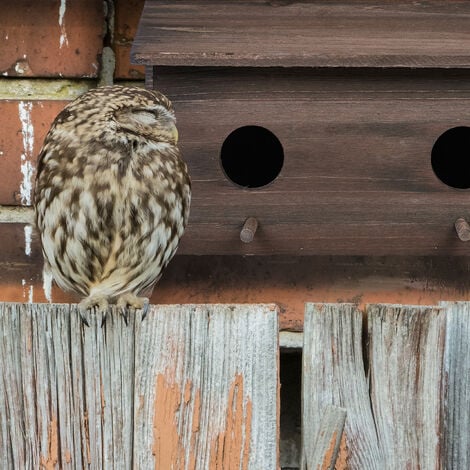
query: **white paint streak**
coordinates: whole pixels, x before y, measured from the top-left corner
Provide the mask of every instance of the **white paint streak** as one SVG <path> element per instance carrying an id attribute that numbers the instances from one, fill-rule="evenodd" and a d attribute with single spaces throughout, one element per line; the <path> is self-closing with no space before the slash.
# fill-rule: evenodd
<path id="1" fill-rule="evenodd" d="M 66 0 L 62 0 L 60 1 L 59 12 L 59 22 L 60 32 L 59 47 L 61 48 L 65 45 L 69 46 L 68 45 L 68 40 L 66 31 L 65 26 L 64 18 L 66 10 Z"/>
<path id="2" fill-rule="evenodd" d="M 45 269 L 43 271 L 43 289 L 46 300 L 50 303 L 52 303 L 52 283 L 53 279 L 52 274 Z"/>
<path id="3" fill-rule="evenodd" d="M 19 116 L 22 128 L 23 146 L 23 152 L 21 155 L 21 171 L 23 178 L 20 187 L 21 205 L 31 205 L 32 201 L 32 186 L 34 166 L 31 164 L 34 157 L 34 130 L 31 118 L 32 102 L 19 102 Z"/>
<path id="4" fill-rule="evenodd" d="M 22 279 L 21 284 L 22 282 L 23 292 L 23 297 L 25 300 L 27 296 L 28 302 L 29 303 L 33 303 L 34 286 L 31 283 L 27 288 L 27 281 L 24 279 Z"/>
<path id="5" fill-rule="evenodd" d="M 24 229 L 25 241 L 25 254 L 30 257 L 31 253 L 32 231 L 32 226 L 30 225 L 25 225 Z"/>

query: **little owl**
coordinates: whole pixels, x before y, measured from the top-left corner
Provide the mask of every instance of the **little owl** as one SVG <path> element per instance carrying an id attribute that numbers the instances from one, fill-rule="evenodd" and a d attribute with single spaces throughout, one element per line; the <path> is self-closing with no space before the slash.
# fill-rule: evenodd
<path id="1" fill-rule="evenodd" d="M 171 103 L 165 96 L 155 91 L 118 86 L 93 89 L 72 102 L 57 116 L 48 133 L 38 159 L 35 198 L 36 223 L 39 230 L 46 271 L 50 274 L 61 289 L 74 292 L 84 298 L 79 305 L 82 313 L 92 308 L 106 312 L 109 304 L 114 303 L 127 318 L 128 309 L 147 309 L 148 299 L 139 295 L 149 295 L 176 250 L 188 219 L 191 193 L 188 173 L 177 146 L 178 135 Z"/>

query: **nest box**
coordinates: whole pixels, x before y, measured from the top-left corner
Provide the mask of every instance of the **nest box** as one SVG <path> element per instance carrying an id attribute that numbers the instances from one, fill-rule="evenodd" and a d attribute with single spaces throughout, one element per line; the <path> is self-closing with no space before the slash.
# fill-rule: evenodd
<path id="1" fill-rule="evenodd" d="M 132 53 L 133 62 L 146 65 L 146 86 L 160 90 L 173 101 L 178 121 L 181 148 L 193 181 L 193 200 L 189 226 L 180 248 L 180 254 L 251 254 L 394 255 L 467 254 L 470 248 L 458 238 L 455 223 L 463 240 L 469 236 L 470 196 L 470 3 L 466 1 L 297 1 L 146 1 Z"/>

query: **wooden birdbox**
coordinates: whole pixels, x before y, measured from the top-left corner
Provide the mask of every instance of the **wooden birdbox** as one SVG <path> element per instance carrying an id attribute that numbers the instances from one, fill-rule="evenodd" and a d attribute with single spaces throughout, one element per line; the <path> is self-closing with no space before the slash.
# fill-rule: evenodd
<path id="1" fill-rule="evenodd" d="M 466 1 L 297 1 L 149 1 L 145 5 L 132 51 L 133 62 L 146 65 L 146 85 L 164 92 L 174 103 L 180 135 L 180 146 L 193 178 L 193 199 L 190 222 L 179 252 L 188 254 L 403 255 L 467 254 L 470 247 L 460 240 L 455 229 L 456 219 L 470 217 L 470 3 Z M 464 220 L 457 224 L 463 239 L 468 228 Z M 246 219 L 251 218 L 242 236 L 248 243 L 239 240 Z"/>

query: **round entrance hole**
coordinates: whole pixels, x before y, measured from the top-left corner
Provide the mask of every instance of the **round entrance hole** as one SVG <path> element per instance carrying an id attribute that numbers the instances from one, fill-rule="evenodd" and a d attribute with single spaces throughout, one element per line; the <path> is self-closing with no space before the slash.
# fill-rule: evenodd
<path id="1" fill-rule="evenodd" d="M 436 141 L 432 149 L 431 158 L 431 162 L 434 173 L 442 182 L 451 187 L 461 189 L 466 189 L 470 188 L 470 127 L 461 126 L 449 129 L 442 134 Z"/>
<path id="2" fill-rule="evenodd" d="M 243 126 L 230 133 L 223 143 L 220 156 L 222 167 L 228 179 L 240 186 L 248 188 L 260 188 L 274 181 L 279 174 L 283 166 L 284 156 L 283 148 L 278 138 L 270 131 L 264 127 L 256 126 Z"/>

